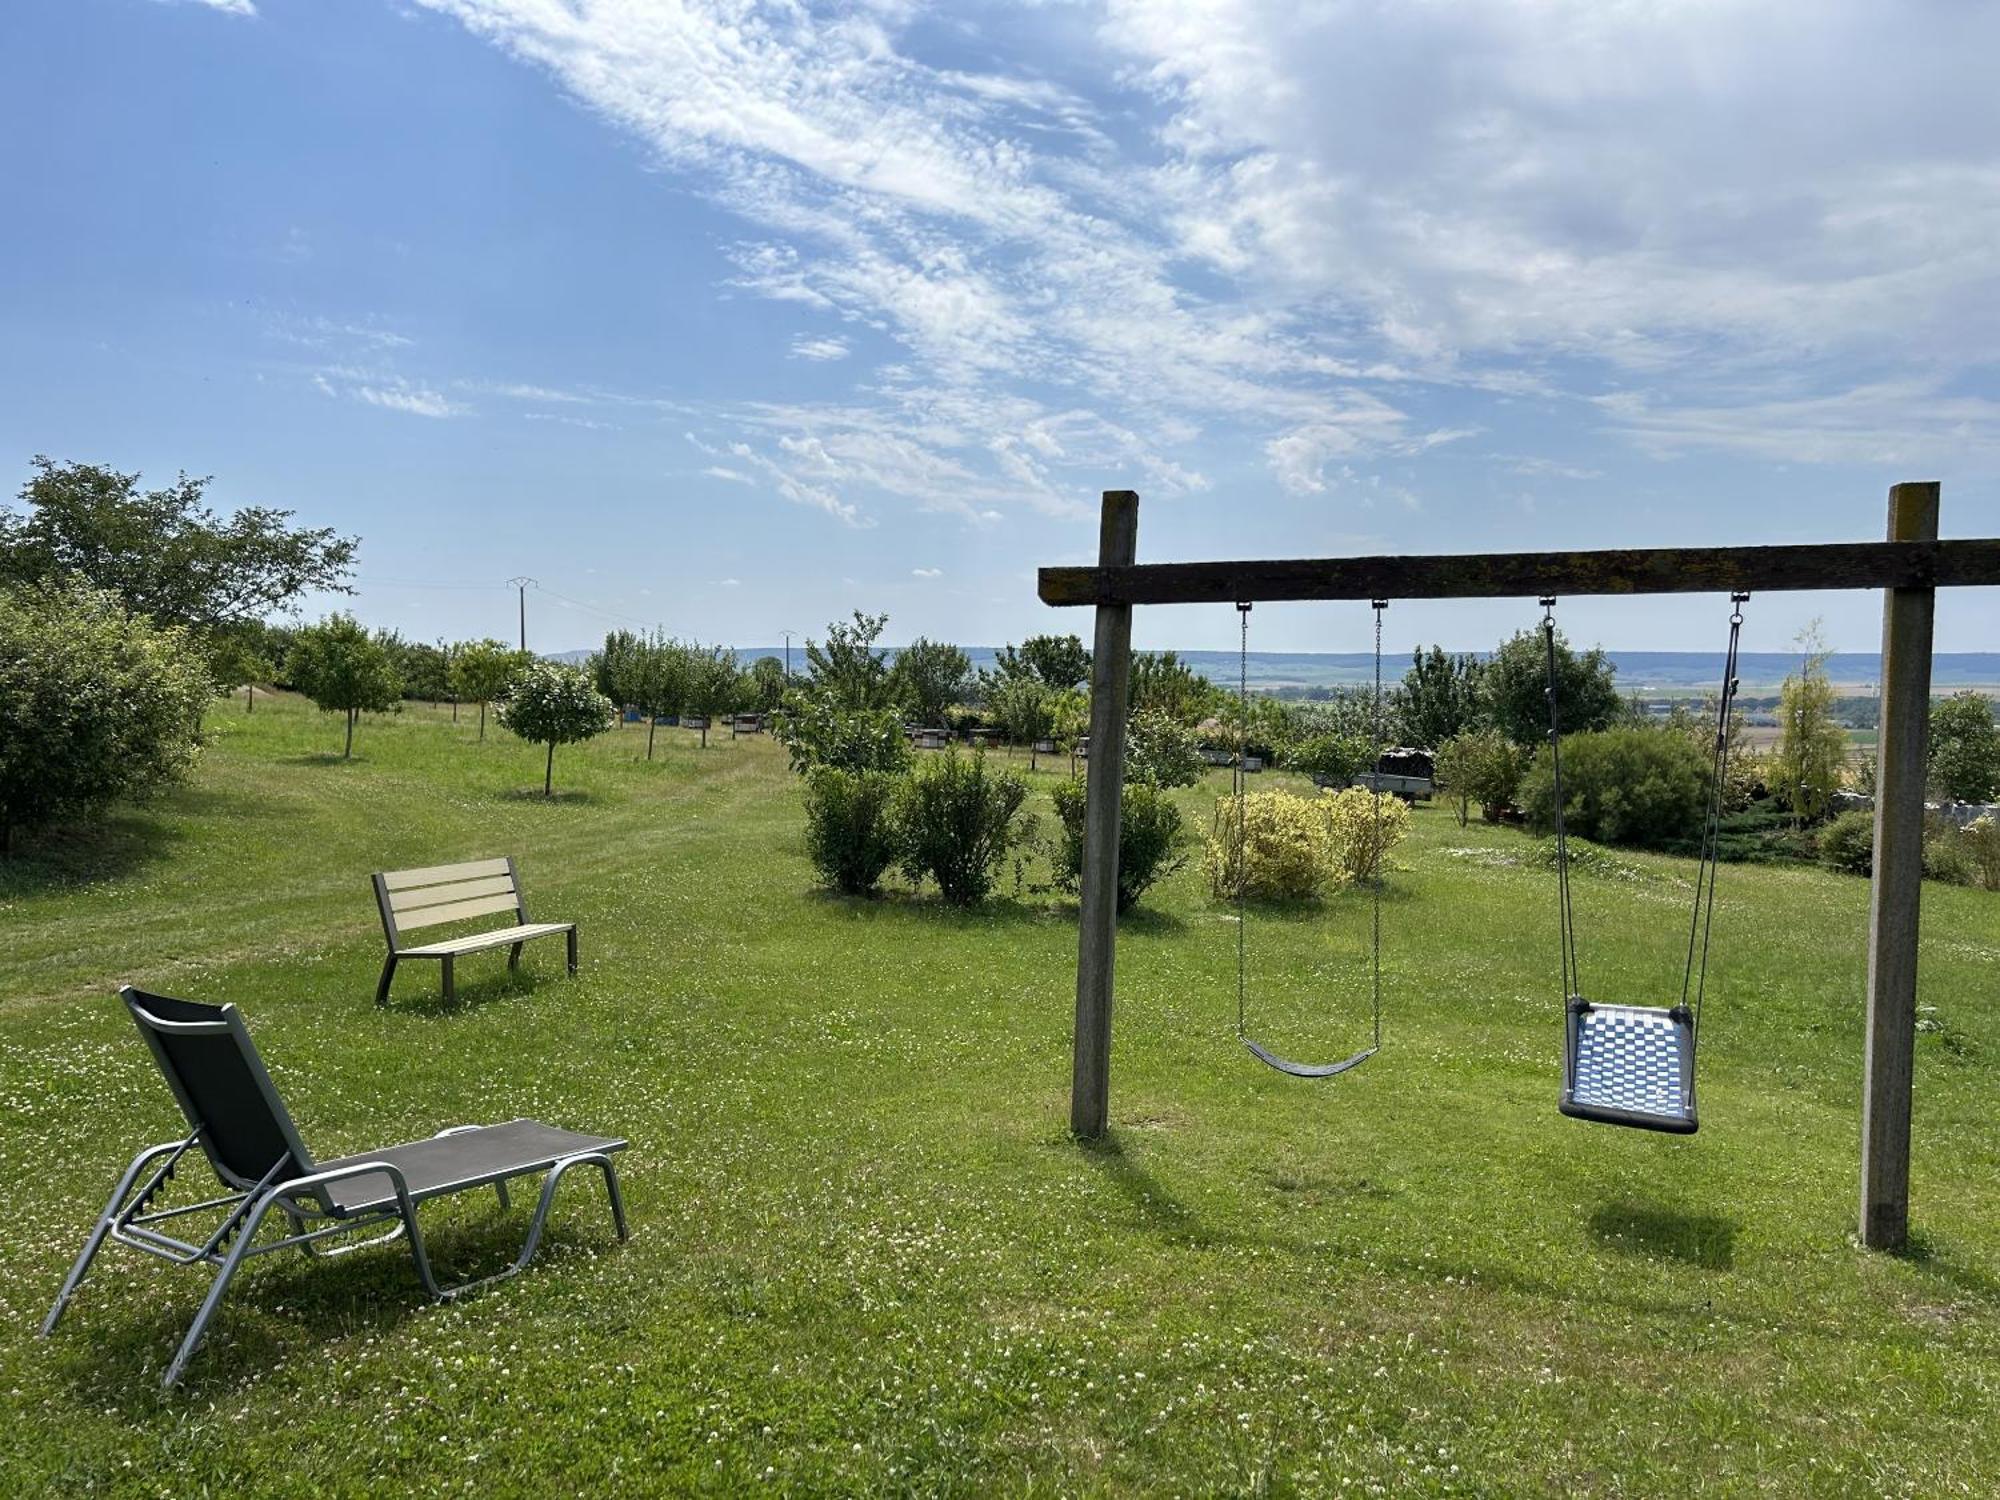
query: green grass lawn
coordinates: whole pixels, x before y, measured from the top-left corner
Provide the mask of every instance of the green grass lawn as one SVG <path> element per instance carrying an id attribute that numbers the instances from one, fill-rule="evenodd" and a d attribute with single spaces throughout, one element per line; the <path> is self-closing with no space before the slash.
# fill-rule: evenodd
<path id="1" fill-rule="evenodd" d="M 1111 1143 L 1088 1149 L 1065 1137 L 1075 933 L 1070 904 L 1028 892 L 963 915 L 906 894 L 853 903 L 813 889 L 796 790 L 775 745 L 666 732 L 650 765 L 636 728 L 557 755 L 558 801 L 541 801 L 539 751 L 422 709 L 363 725 L 344 764 L 337 725 L 284 698 L 215 711 L 217 742 L 193 785 L 88 837 L 48 839 L 0 873 L 0 1392 L 0 1494 L 584 1494 L 663 1490 L 1654 1495 L 1991 1495 L 2000 1458 L 2000 897 L 1927 886 L 1911 1255 L 1886 1258 L 1854 1247 L 1866 884 L 1804 868 L 1725 869 L 1703 1063 L 1703 1131 L 1687 1141 L 1560 1119 L 1553 884 L 1521 835 L 1420 809 L 1386 896 L 1387 1040 L 1377 1060 L 1330 1085 L 1276 1076 L 1234 1043 L 1234 929 L 1191 866 L 1154 892 L 1121 934 Z M 178 1115 L 113 992 L 124 982 L 242 1006 L 314 1152 L 325 1157 L 518 1114 L 632 1139 L 622 1163 L 635 1233 L 620 1247 L 593 1182 L 566 1184 L 544 1258 L 525 1275 L 458 1304 L 426 1305 L 397 1247 L 324 1265 L 271 1256 L 245 1271 L 179 1394 L 155 1387 L 206 1279 L 111 1246 L 53 1341 L 32 1333 L 119 1170 L 139 1145 L 178 1134 Z M 457 1004 L 441 1002 L 435 965 L 406 964 L 390 1009 L 371 1003 L 382 947 L 369 870 L 514 853 L 535 915 L 582 923 L 583 975 L 564 980 L 560 942 L 534 944 L 516 980 L 497 953 L 461 963 Z M 1346 1055 L 1366 1028 L 1366 896 L 1348 892 L 1315 911 L 1252 916 L 1252 1013 L 1259 1039 L 1295 1056 Z M 1586 990 L 1603 999 L 1661 1002 L 1677 987 L 1691 865 L 1626 854 L 1576 882 Z M 503 1215 L 488 1194 L 425 1212 L 446 1275 L 498 1268 L 516 1249 L 529 1204 Z M 1204 829 L 1218 784 L 1184 795 Z"/>

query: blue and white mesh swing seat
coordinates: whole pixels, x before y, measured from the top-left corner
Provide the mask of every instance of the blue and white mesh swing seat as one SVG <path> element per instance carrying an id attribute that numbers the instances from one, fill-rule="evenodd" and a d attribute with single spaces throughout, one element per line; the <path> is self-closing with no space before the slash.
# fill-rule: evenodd
<path id="1" fill-rule="evenodd" d="M 1560 752 L 1561 741 L 1553 598 L 1542 599 L 1547 650 L 1550 739 L 1566 1023 L 1560 1113 L 1571 1118 L 1677 1134 L 1694 1134 L 1698 1128 L 1695 1081 L 1696 1046 L 1712 928 L 1716 861 L 1728 761 L 1728 745 L 1745 593 L 1732 594 L 1731 625 L 1718 707 L 1710 792 L 1704 828 L 1680 1003 L 1667 1007 L 1598 1003 L 1579 995 L 1575 934 L 1569 883 Z"/>

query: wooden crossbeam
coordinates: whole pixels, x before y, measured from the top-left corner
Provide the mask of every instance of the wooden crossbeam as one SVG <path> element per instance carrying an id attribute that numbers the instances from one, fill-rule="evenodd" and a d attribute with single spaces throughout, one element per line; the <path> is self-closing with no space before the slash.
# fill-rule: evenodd
<path id="1" fill-rule="evenodd" d="M 2000 585 L 2000 539 L 1582 551 L 1235 561 L 1042 568 L 1037 581 L 1042 602 L 1056 606 L 1330 600 L 1619 595 L 1744 591 L 1763 592 L 1821 589 L 1923 588 Z"/>

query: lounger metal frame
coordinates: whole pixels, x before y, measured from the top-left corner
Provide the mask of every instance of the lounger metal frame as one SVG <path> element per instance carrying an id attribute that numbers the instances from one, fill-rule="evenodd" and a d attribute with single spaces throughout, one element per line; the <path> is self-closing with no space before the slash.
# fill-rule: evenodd
<path id="1" fill-rule="evenodd" d="M 537 1253 L 559 1182 L 573 1167 L 590 1166 L 602 1173 L 619 1241 L 628 1239 L 628 1225 L 617 1170 L 608 1151 L 582 1151 L 542 1165 L 440 1183 L 412 1192 L 402 1169 L 389 1159 L 363 1159 L 315 1170 L 234 1006 L 223 1006 L 216 1021 L 172 1021 L 144 1011 L 146 996 L 128 986 L 120 996 L 135 1013 L 171 1087 L 191 1120 L 201 1118 L 154 1030 L 181 1035 L 227 1034 L 234 1037 L 274 1120 L 289 1139 L 289 1148 L 259 1181 L 247 1181 L 210 1148 L 206 1125 L 197 1123 L 186 1137 L 148 1146 L 127 1166 L 39 1330 L 42 1338 L 51 1335 L 107 1238 L 178 1265 L 204 1264 L 217 1268 L 211 1287 L 161 1382 L 164 1388 L 177 1385 L 242 1263 L 254 1257 L 294 1248 L 311 1257 L 329 1258 L 407 1238 L 420 1284 L 433 1300 L 449 1300 L 521 1272 Z M 523 1247 L 510 1267 L 446 1287 L 433 1272 L 415 1209 L 422 1202 L 491 1185 L 503 1210 L 509 1207 L 508 1179 L 546 1173 Z M 187 1152 L 199 1146 L 231 1192 L 180 1207 L 154 1208 Z M 370 1175 L 386 1177 L 394 1196 L 391 1204 L 342 1211 L 325 1191 L 330 1184 Z M 157 1227 L 204 1212 L 221 1212 L 221 1222 L 198 1244 Z M 257 1244 L 258 1232 L 274 1209 L 284 1217 L 292 1232 Z M 324 1249 L 321 1241 L 385 1228 L 387 1232 Z M 437 1132 L 435 1139 L 492 1127 L 461 1125 Z"/>

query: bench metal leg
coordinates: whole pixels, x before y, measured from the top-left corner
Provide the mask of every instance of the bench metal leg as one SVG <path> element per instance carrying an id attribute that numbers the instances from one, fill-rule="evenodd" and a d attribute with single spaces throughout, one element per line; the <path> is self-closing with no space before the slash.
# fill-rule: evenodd
<path id="1" fill-rule="evenodd" d="M 572 927 L 566 932 L 567 966 L 567 972 L 573 978 L 578 970 L 578 934 L 576 928 Z"/>
<path id="2" fill-rule="evenodd" d="M 390 988 L 398 963 L 397 956 L 392 952 L 386 959 L 378 985 L 376 996 L 377 1007 L 386 1005 L 389 996 Z"/>
<path id="3" fill-rule="evenodd" d="M 448 954 L 441 958 L 442 972 L 443 996 L 447 1002 L 455 1001 L 454 957 Z"/>
<path id="4" fill-rule="evenodd" d="M 517 970 L 520 962 L 525 944 L 518 942 L 510 946 L 508 964 L 510 971 Z"/>

